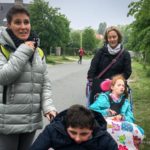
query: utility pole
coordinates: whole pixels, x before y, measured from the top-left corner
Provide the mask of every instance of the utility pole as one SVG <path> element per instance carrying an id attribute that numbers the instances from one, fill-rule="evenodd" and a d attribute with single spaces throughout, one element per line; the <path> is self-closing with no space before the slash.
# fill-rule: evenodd
<path id="1" fill-rule="evenodd" d="M 82 29 L 80 32 L 80 48 L 82 48 Z"/>

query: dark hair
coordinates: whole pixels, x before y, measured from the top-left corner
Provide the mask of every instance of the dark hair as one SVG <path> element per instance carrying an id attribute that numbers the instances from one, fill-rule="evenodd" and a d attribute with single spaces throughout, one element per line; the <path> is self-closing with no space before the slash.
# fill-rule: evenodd
<path id="1" fill-rule="evenodd" d="M 92 111 L 81 105 L 74 105 L 70 107 L 67 112 L 66 117 L 66 127 L 68 128 L 70 126 L 74 128 L 87 128 L 93 130 L 95 122 L 94 120 L 95 120 L 94 116 L 92 112 Z"/>
<path id="2" fill-rule="evenodd" d="M 28 11 L 21 5 L 13 5 L 15 6 L 11 7 L 7 13 L 6 17 L 7 19 L 7 23 L 10 24 L 12 20 L 13 16 L 19 13 L 26 14 L 29 18 L 30 16 L 30 15 Z"/>
<path id="3" fill-rule="evenodd" d="M 122 35 L 118 28 L 114 26 L 111 26 L 107 28 L 105 32 L 104 37 L 105 43 L 108 43 L 108 33 L 112 31 L 115 31 L 117 33 L 118 37 L 118 43 L 121 43 L 122 41 Z"/>

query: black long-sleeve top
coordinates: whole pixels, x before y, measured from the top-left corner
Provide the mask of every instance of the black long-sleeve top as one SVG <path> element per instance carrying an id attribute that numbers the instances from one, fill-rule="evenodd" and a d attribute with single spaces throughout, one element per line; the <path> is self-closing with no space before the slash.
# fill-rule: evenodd
<path id="1" fill-rule="evenodd" d="M 108 51 L 107 47 L 103 47 L 96 53 L 91 62 L 91 63 L 90 67 L 88 71 L 88 75 L 87 77 L 88 79 L 92 79 L 99 75 L 99 73 L 103 71 L 111 62 L 117 55 L 111 55 Z M 127 79 L 129 78 L 132 72 L 131 65 L 131 58 L 129 52 L 126 50 L 123 51 L 123 52 L 116 62 L 110 67 L 108 71 L 105 72 L 103 76 L 101 76 L 101 79 L 105 79 L 110 78 L 115 75 L 119 74 L 123 74 L 126 80 Z"/>

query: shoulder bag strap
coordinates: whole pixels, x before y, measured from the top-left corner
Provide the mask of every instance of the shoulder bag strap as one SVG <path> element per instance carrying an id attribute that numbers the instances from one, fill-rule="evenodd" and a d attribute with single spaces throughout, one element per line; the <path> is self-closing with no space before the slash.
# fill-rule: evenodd
<path id="1" fill-rule="evenodd" d="M 112 66 L 117 60 L 121 55 L 123 53 L 124 49 L 122 49 L 119 53 L 111 62 L 105 69 L 101 72 L 100 73 L 96 78 L 98 79 L 99 78 Z"/>

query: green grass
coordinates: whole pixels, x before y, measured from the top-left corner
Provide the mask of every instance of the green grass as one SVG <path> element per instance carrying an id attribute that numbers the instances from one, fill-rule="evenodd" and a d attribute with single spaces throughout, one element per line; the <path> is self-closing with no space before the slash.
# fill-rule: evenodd
<path id="1" fill-rule="evenodd" d="M 143 67 L 142 65 L 137 62 L 133 62 L 132 64 L 133 72 L 131 76 L 131 79 L 134 81 L 130 83 L 130 85 L 132 89 L 133 98 L 134 104 L 134 112 L 136 120 L 136 124 L 140 125 L 143 128 L 145 132 L 145 138 L 142 145 L 140 149 L 143 150 L 149 150 L 150 148 L 150 87 L 149 89 L 150 83 L 150 77 L 147 77 L 147 75 L 146 71 Z"/>
<path id="2" fill-rule="evenodd" d="M 53 65 L 57 64 L 61 64 L 65 62 L 70 62 L 77 61 L 79 58 L 79 56 L 59 56 L 49 55 L 48 57 L 47 55 L 47 60 L 46 60 L 48 64 L 52 64 Z M 83 59 L 89 59 L 93 56 L 83 56 Z"/>
<path id="3" fill-rule="evenodd" d="M 47 56 L 47 60 L 46 60 L 48 64 L 52 64 L 53 65 L 57 64 L 61 64 L 65 62 L 72 62 L 78 59 L 74 58 L 76 57 L 64 56 Z"/>

